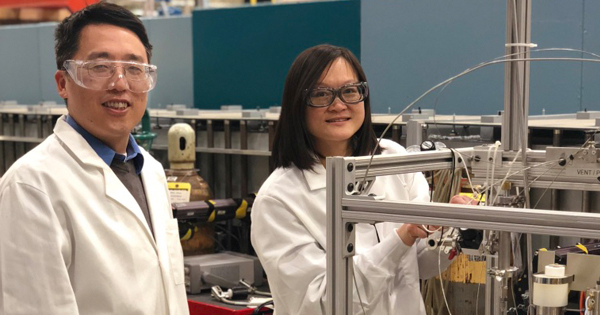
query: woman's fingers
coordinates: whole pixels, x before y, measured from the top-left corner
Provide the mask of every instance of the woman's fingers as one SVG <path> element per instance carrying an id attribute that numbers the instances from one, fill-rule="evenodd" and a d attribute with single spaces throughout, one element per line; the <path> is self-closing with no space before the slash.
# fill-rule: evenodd
<path id="1" fill-rule="evenodd" d="M 459 204 L 474 205 L 478 204 L 478 201 L 477 200 L 467 196 L 461 195 L 456 195 L 451 198 L 450 203 L 455 204 Z"/>

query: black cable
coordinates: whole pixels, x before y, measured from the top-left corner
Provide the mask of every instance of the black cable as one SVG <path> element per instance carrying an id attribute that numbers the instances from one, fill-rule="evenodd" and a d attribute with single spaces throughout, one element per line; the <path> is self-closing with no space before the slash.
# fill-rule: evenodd
<path id="1" fill-rule="evenodd" d="M 274 302 L 275 301 L 271 300 L 261 304 L 254 309 L 252 313 L 252 315 L 257 315 L 264 314 L 273 313 L 273 310 L 271 310 L 261 311 L 261 309 L 269 305 L 273 305 L 274 307 Z"/>
<path id="2" fill-rule="evenodd" d="M 372 224 L 375 230 L 377 239 L 377 242 L 380 243 L 380 237 L 378 233 L 378 231 L 376 227 L 375 223 Z"/>
<path id="3" fill-rule="evenodd" d="M 239 238 L 232 233 L 228 228 L 222 226 L 217 223 L 214 225 L 217 229 L 218 227 L 220 231 L 225 233 L 229 236 L 236 240 L 238 243 L 240 242 Z"/>

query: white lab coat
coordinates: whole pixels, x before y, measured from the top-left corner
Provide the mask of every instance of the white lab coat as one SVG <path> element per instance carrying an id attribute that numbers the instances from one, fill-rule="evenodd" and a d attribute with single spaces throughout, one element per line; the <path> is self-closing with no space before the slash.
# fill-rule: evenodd
<path id="1" fill-rule="evenodd" d="M 142 212 L 134 198 L 105 162 L 100 158 L 79 133 L 66 123 L 63 115 L 57 122 L 53 134 L 15 163 L 6 173 L 0 184 L 0 314 L 48 314 L 52 315 L 141 314 L 149 315 L 164 314 L 189 314 L 184 284 L 183 257 L 179 239 L 177 222 L 172 216 L 165 176 L 162 166 L 143 149 L 144 165 L 141 173 L 154 230 L 154 239 Z"/>
<path id="2" fill-rule="evenodd" d="M 326 285 L 326 169 L 320 164 L 314 167 L 315 172 L 300 170 L 296 167 L 276 169 L 262 186 L 253 205 L 251 239 L 254 247 L 267 274 L 269 285 L 274 298 L 276 315 L 313 315 L 324 314 Z M 368 224 L 357 224 L 356 239 L 355 271 L 363 306 L 367 314 L 383 315 L 387 314 L 414 315 L 426 314 L 419 287 L 419 278 L 426 279 L 438 274 L 438 252 L 425 250 L 425 242 L 417 241 L 415 246 L 407 247 L 394 230 L 402 224 L 390 223 L 377 223 L 377 231 L 382 241 L 378 243 L 375 228 Z M 428 185 L 422 173 L 378 177 L 371 192 L 388 200 L 402 200 L 429 201 Z M 381 140 L 382 154 L 405 153 L 405 149 L 397 143 L 387 140 Z M 354 313 L 363 315 L 358 296 L 354 293 Z M 442 254 L 442 271 L 450 264 L 446 255 Z"/>

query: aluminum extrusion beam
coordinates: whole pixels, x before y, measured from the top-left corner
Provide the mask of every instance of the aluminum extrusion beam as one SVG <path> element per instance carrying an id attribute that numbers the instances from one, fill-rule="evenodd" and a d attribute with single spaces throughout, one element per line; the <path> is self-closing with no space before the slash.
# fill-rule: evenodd
<path id="1" fill-rule="evenodd" d="M 352 299 L 352 286 L 349 285 L 348 277 L 348 273 L 353 270 L 353 259 L 346 259 L 345 250 L 346 245 L 343 239 L 344 232 L 343 228 L 344 224 L 341 217 L 342 211 L 341 201 L 344 194 L 344 188 L 341 184 L 343 175 L 343 161 L 340 157 L 335 159 L 327 158 L 326 178 L 327 192 L 327 205 L 326 258 L 327 270 L 326 279 L 327 283 L 325 313 L 330 315 L 337 314 L 349 314 L 348 311 L 352 309 L 351 303 Z"/>
<path id="2" fill-rule="evenodd" d="M 368 175 L 369 177 L 390 175 L 442 169 L 449 169 L 452 167 L 453 153 L 449 150 L 442 150 L 440 151 L 429 151 L 406 154 L 380 155 L 373 158 Z M 344 159 L 344 169 L 348 170 L 352 169 L 348 175 L 353 176 L 354 180 L 360 179 L 364 177 L 368 166 L 371 160 L 371 156 L 365 156 L 361 157 L 349 157 Z M 472 155 L 472 148 L 463 148 L 454 150 L 464 154 Z M 465 161 L 468 166 L 470 161 Z M 457 162 L 460 157 L 456 156 Z"/>
<path id="3" fill-rule="evenodd" d="M 538 210 L 515 208 L 471 206 L 453 204 L 374 200 L 368 197 L 349 196 L 342 199 L 342 218 L 351 221 L 356 220 L 361 222 L 365 221 L 408 222 L 419 224 L 427 224 L 512 232 L 579 237 L 587 237 L 594 238 L 600 236 L 600 214 L 546 210 Z"/>

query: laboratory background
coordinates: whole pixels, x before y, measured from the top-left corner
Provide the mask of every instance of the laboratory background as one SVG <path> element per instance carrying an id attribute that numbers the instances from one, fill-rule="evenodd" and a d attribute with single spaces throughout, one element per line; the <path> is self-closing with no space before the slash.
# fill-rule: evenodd
<path id="1" fill-rule="evenodd" d="M 377 136 L 397 141 L 410 153 L 393 158 L 346 157 L 333 159 L 327 165 L 328 219 L 327 314 L 350 314 L 353 280 L 346 272 L 352 265 L 354 235 L 350 227 L 357 223 L 392 221 L 446 226 L 436 236 L 427 238 L 429 249 L 454 258 L 450 267 L 430 279 L 421 279 L 421 290 L 428 315 L 457 314 L 507 315 L 544 314 L 600 314 L 600 154 L 597 141 L 600 128 L 600 2 L 593 0 L 422 1 L 396 0 L 259 1 L 255 0 L 111 0 L 141 17 L 153 46 L 152 63 L 158 67 L 157 86 L 148 94 L 147 113 L 131 134 L 165 167 L 174 215 L 179 225 L 190 314 L 269 314 L 277 310 L 270 297 L 268 279 L 250 242 L 252 204 L 258 191 L 273 169 L 271 154 L 286 75 L 295 57 L 307 48 L 324 43 L 347 48 L 359 58 L 368 80 L 373 125 Z M 18 159 L 50 135 L 58 118 L 67 112 L 63 99 L 57 94 L 55 81 L 54 30 L 60 20 L 97 0 L 0 0 L 0 177 Z M 364 194 L 363 184 L 379 175 L 400 174 L 422 170 L 432 191 L 431 204 L 411 207 L 407 202 L 385 202 Z M 464 194 L 477 200 L 480 205 L 460 206 L 447 204 L 453 194 Z"/>

